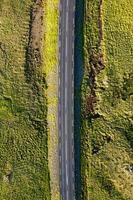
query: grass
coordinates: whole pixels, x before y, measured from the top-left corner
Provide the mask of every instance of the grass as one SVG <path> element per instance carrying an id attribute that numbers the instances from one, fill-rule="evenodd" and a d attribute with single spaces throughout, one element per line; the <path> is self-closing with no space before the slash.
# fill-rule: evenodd
<path id="1" fill-rule="evenodd" d="M 103 37 L 100 44 L 99 41 L 99 28 L 98 23 L 99 19 L 99 0 L 95 1 L 86 1 L 85 36 L 85 58 L 84 77 L 82 85 L 82 119 L 81 142 L 81 164 L 82 186 L 82 190 L 81 199 L 98 200 L 96 199 L 103 200 L 126 200 L 124 199 L 132 200 L 133 192 L 132 188 L 133 176 L 132 164 L 133 162 L 132 155 L 133 141 L 132 132 L 133 128 L 131 111 L 132 107 L 133 81 L 132 70 L 133 26 L 132 21 L 133 13 L 132 8 L 133 4 L 132 1 L 116 0 L 111 2 L 107 0 L 102 2 L 102 14 L 101 18 L 102 22 L 102 29 Z M 104 69 L 95 74 L 94 89 L 96 100 L 92 103 L 93 109 L 86 113 L 85 112 L 86 104 L 88 101 L 88 97 L 92 90 L 92 67 L 98 68 L 97 57 L 94 63 L 92 56 L 102 54 L 103 54 Z"/>
<path id="2" fill-rule="evenodd" d="M 49 159 L 49 163 L 51 182 L 50 181 L 51 187 L 52 198 L 53 200 L 57 200 L 60 198 L 59 183 L 59 173 L 58 168 L 59 170 L 58 161 L 58 128 L 57 124 L 58 106 L 58 37 L 59 7 L 59 0 L 47 0 L 47 2 L 45 8 L 45 28 L 44 49 L 44 72 L 46 75 L 47 87 L 48 85 L 47 91 L 48 113 L 47 118 L 48 116 L 48 125 L 49 135 L 48 144 L 49 148 L 48 151 Z"/>
<path id="3" fill-rule="evenodd" d="M 26 76 L 25 71 L 27 67 L 26 64 L 26 50 L 28 43 L 29 35 L 30 10 L 34 2 L 30 0 L 25 1 L 13 0 L 4 0 L 0 2 L 0 26 L 1 30 L 0 41 L 0 104 L 0 200 L 15 200 L 24 199 L 28 200 L 32 199 L 37 200 L 43 199 L 47 200 L 51 199 L 49 180 L 48 157 L 47 134 L 47 123 L 46 119 L 47 111 L 47 103 L 45 95 L 45 90 L 46 84 L 43 82 L 44 86 L 36 79 L 36 83 L 40 89 L 39 91 L 32 87 L 30 83 L 26 81 Z"/>

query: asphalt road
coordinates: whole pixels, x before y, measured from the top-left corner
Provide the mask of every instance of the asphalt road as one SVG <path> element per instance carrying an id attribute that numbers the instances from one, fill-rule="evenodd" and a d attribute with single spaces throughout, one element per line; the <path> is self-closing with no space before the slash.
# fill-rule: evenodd
<path id="1" fill-rule="evenodd" d="M 61 200 L 73 200 L 75 199 L 74 180 L 74 34 L 75 12 L 75 0 L 60 0 L 60 13 L 59 36 L 59 114 L 58 118 L 59 126 L 59 143 L 60 149 L 59 147 L 60 164 L 59 162 L 60 168 L 60 182 L 61 196 Z"/>

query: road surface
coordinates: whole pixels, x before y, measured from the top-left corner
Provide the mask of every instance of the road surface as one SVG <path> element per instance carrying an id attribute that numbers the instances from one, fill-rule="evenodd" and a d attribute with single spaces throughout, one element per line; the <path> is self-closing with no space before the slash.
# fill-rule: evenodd
<path id="1" fill-rule="evenodd" d="M 59 162 L 60 168 L 60 182 L 61 196 L 61 200 L 73 200 L 75 199 L 74 182 L 74 34 L 75 12 L 75 0 L 60 0 L 60 13 L 59 36 L 59 114 L 58 118 L 59 126 L 59 143 L 60 149 L 59 147 L 60 164 Z"/>

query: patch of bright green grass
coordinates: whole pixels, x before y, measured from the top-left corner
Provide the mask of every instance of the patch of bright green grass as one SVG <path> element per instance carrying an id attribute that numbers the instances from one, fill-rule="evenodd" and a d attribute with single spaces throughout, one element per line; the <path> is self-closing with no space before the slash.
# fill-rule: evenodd
<path id="1" fill-rule="evenodd" d="M 3 200 L 38 200 L 43 199 L 50 200 L 49 174 L 48 165 L 47 138 L 47 127 L 46 116 L 47 112 L 46 103 L 46 99 L 44 95 L 44 91 L 34 91 L 30 84 L 26 82 L 26 76 L 25 72 L 26 68 L 26 49 L 28 45 L 29 33 L 30 12 L 33 4 L 33 0 L 20 1 L 22 0 L 2 0 L 0 3 L 0 56 L 0 199 Z M 38 89 L 40 83 L 37 81 Z"/>
<path id="2" fill-rule="evenodd" d="M 46 11 L 45 15 L 46 19 L 45 26 L 45 33 L 44 50 L 44 56 L 45 72 L 47 76 L 53 69 L 56 70 L 58 57 L 57 55 L 58 51 L 58 18 L 59 12 L 58 14 L 59 4 L 59 0 L 47 0 L 46 7 L 45 11 Z"/>
<path id="3" fill-rule="evenodd" d="M 133 180 L 133 159 L 132 155 L 133 145 L 133 139 L 132 135 L 133 127 L 132 115 L 133 99 L 133 73 L 132 69 L 133 59 L 133 21 L 132 23 L 133 11 L 132 9 L 133 1 L 115 0 L 113 1 L 103 0 L 102 11 L 102 21 L 103 25 L 102 29 L 103 33 L 103 39 L 101 45 L 102 52 L 104 57 L 104 63 L 105 67 L 96 77 L 96 87 L 95 89 L 97 102 L 94 108 L 96 113 L 98 113 L 98 117 L 94 118 L 89 116 L 86 120 L 83 115 L 82 122 L 82 132 L 81 149 L 82 153 L 81 160 L 82 186 L 82 195 L 81 199 L 97 200 L 123 200 L 127 199 L 132 200 L 133 194 L 132 186 Z M 90 56 L 92 51 L 99 52 L 98 41 L 98 29 L 97 22 L 99 15 L 99 1 L 86 1 L 87 5 L 85 29 L 85 62 L 86 62 L 83 82 L 82 87 L 82 111 L 84 108 L 86 98 L 86 94 L 90 93 L 90 90 L 88 74 L 90 73 Z"/>

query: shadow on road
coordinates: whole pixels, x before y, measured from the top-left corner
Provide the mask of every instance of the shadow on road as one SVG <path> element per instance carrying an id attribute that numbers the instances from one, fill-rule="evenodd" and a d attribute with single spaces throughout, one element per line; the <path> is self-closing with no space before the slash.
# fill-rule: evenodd
<path id="1" fill-rule="evenodd" d="M 84 64 L 83 55 L 84 35 L 83 34 L 84 16 L 84 0 L 76 0 L 76 5 L 75 24 L 75 57 L 74 76 L 75 78 L 74 83 L 75 91 L 74 89 L 75 94 L 75 98 L 74 103 L 75 104 L 74 109 L 74 131 L 75 149 L 75 184 L 76 200 L 80 200 L 81 186 L 80 165 L 80 135 L 81 117 L 81 85 L 83 74 L 83 68 Z"/>

